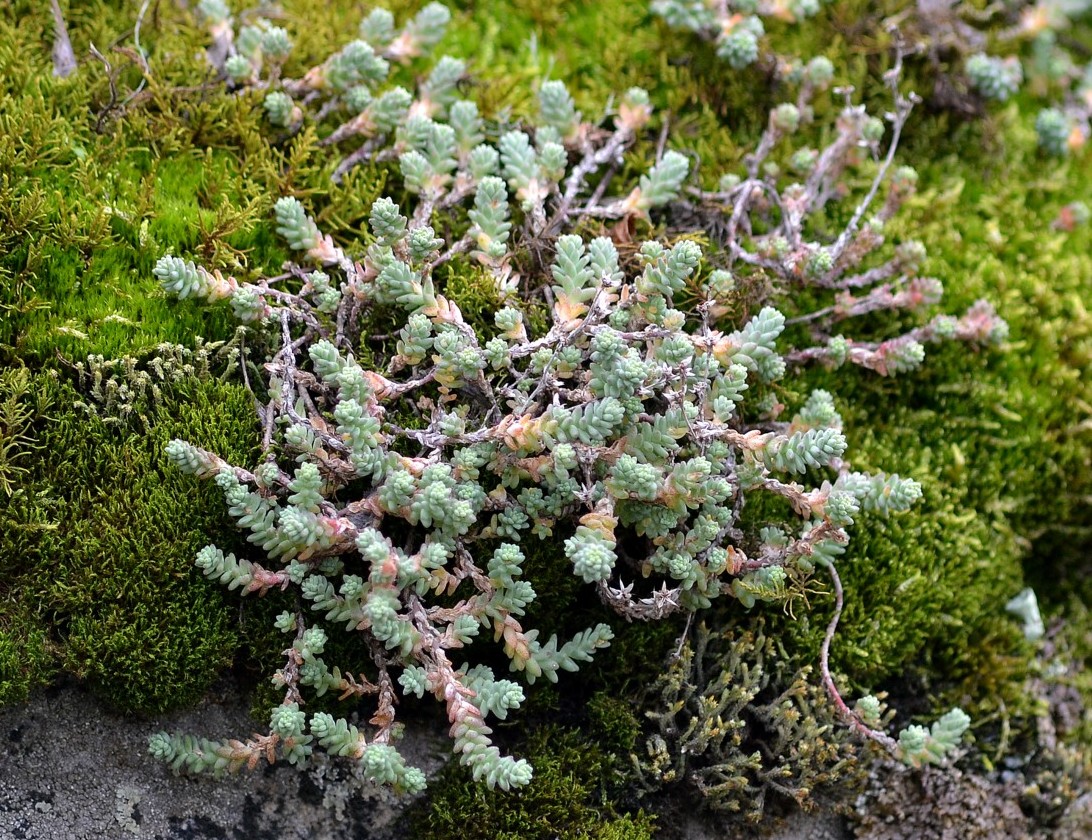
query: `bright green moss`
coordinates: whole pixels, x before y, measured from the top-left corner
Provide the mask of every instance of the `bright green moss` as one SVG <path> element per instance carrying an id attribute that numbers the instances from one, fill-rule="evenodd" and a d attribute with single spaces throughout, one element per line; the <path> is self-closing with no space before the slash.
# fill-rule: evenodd
<path id="1" fill-rule="evenodd" d="M 574 731 L 548 726 L 532 735 L 521 753 L 534 764 L 535 775 L 530 784 L 518 791 L 491 790 L 470 780 L 470 773 L 452 762 L 432 785 L 430 795 L 413 820 L 418 834 L 439 840 L 501 838 L 508 840 L 551 840 L 558 837 L 594 840 L 644 840 L 653 836 L 653 819 L 642 812 L 620 815 L 602 796 L 602 786 L 616 783 L 617 758 L 606 753 Z"/>
<path id="2" fill-rule="evenodd" d="M 132 207 L 116 189 L 120 182 L 130 194 L 142 184 L 125 179 L 124 151 L 113 148 L 86 125 L 87 100 L 73 97 L 47 75 L 36 79 L 21 92 L 1 91 L 5 139 L 0 142 L 0 170 L 7 174 L 0 182 L 0 305 L 6 312 L 0 328 L 0 347 L 14 347 L 23 358 L 51 358 L 56 350 L 70 357 L 95 352 L 115 355 L 164 340 L 189 340 L 194 332 L 216 333 L 216 319 L 203 314 L 184 319 L 168 314 L 165 301 L 158 299 L 148 275 L 155 250 Z M 11 34 L 0 25 L 0 41 Z M 107 176 L 105 169 L 113 163 L 118 168 Z"/>
<path id="3" fill-rule="evenodd" d="M 207 488 L 193 488 L 167 464 L 162 449 L 170 438 L 183 435 L 247 461 L 256 437 L 250 395 L 240 387 L 208 380 L 176 388 L 170 414 L 152 414 L 148 432 L 138 435 L 128 428 L 115 428 L 73 407 L 79 394 L 42 373 L 35 388 L 49 393 L 49 403 L 37 420 L 38 455 L 19 496 L 0 506 L 0 539 L 7 548 L 1 565 L 9 607 L 3 613 L 22 636 L 36 632 L 18 618 L 31 604 L 44 621 L 59 664 L 89 681 L 99 694 L 121 709 L 152 712 L 196 701 L 231 658 L 238 642 L 230 611 L 219 591 L 193 571 L 193 556 L 224 523 L 222 500 Z"/>
<path id="4" fill-rule="evenodd" d="M 480 339 L 486 340 L 497 333 L 493 315 L 503 307 L 502 298 L 491 276 L 483 269 L 476 268 L 469 271 L 450 271 L 444 279 L 442 288 L 444 295 L 458 306 L 465 320 L 474 327 Z"/>

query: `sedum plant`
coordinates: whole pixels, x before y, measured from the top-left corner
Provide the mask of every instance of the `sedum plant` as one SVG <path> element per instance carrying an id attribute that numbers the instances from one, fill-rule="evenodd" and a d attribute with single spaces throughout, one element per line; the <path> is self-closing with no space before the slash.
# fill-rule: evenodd
<path id="1" fill-rule="evenodd" d="M 1034 124 L 1042 151 L 1050 155 L 1062 156 L 1081 150 L 1088 140 L 1092 115 L 1092 64 L 1064 36 L 1087 10 L 1081 6 L 1050 2 L 1023 2 L 1004 9 L 994 9 L 992 15 L 1005 14 L 1004 26 L 995 26 L 991 33 L 979 33 L 967 27 L 957 43 L 962 50 L 974 52 L 965 61 L 964 68 L 971 87 L 985 99 L 1004 102 L 1023 85 L 1037 98 L 1049 100 L 1049 104 L 1038 111 Z M 979 51 L 988 40 L 993 48 L 1009 54 L 1002 58 Z"/>
<path id="2" fill-rule="evenodd" d="M 483 629 L 502 642 L 512 670 L 529 682 L 575 668 L 612 638 L 604 623 L 562 644 L 523 627 L 519 619 L 536 592 L 522 576 L 522 540 L 561 536 L 574 574 L 596 587 L 603 601 L 627 618 L 649 620 L 705 606 L 723 594 L 745 605 L 781 599 L 790 585 L 821 565 L 831 572 L 861 511 L 898 512 L 921 495 L 917 483 L 897 476 L 852 472 L 844 459 L 847 444 L 830 394 L 816 391 L 791 423 L 748 425 L 741 409 L 748 388 L 784 368 L 776 345 L 785 317 L 767 307 L 736 330 L 724 333 L 673 308 L 674 295 L 697 276 L 702 252 L 691 241 L 641 246 L 636 273 L 624 270 L 610 239 L 561 235 L 552 267 L 553 325 L 538 339 L 528 335 L 523 312 L 511 306 L 496 313 L 496 334 L 483 344 L 431 282 L 420 240 L 391 202 L 380 199 L 372 209 L 375 246 L 344 295 L 396 306 L 404 313 L 397 352 L 384 372 L 363 369 L 348 349 L 340 314 L 321 314 L 311 274 L 298 293 L 278 292 L 265 317 L 280 328 L 281 346 L 269 364 L 268 402 L 262 410 L 269 459 L 249 470 L 179 440 L 167 447 L 172 464 L 220 485 L 232 515 L 271 560 L 262 564 L 208 547 L 196 559 L 204 574 L 234 589 L 261 594 L 272 588 L 296 588 L 302 608 L 280 615 L 277 626 L 293 639 L 275 681 L 286 693 L 265 737 L 218 746 L 158 734 L 151 751 L 177 768 L 214 771 L 280 755 L 295 764 L 316 746 L 361 760 L 374 779 L 416 791 L 424 777 L 402 764 L 393 750 L 395 693 L 433 694 L 447 705 L 455 748 L 477 777 L 505 788 L 528 782 L 531 769 L 490 744 L 487 715 L 504 718 L 523 701 L 521 686 L 461 657 Z M 299 709 L 305 692 L 376 698 L 375 730 L 368 734 L 322 713 L 309 718 Z M 745 549 L 737 518 L 749 493 L 771 493 L 786 499 L 799 519 L 765 529 L 754 547 Z M 362 634 L 376 664 L 373 678 L 344 674 L 321 659 L 325 641 L 339 627 Z M 421 428 L 407 428 L 390 415 L 408 402 L 422 416 Z M 187 263 L 191 286 L 213 299 L 220 288 Z M 270 288 L 239 283 L 235 295 L 269 296 Z M 169 256 L 159 264 L 169 285 L 175 264 Z M 831 477 L 802 483 L 794 479 L 825 472 Z"/>
<path id="3" fill-rule="evenodd" d="M 362 20 L 357 37 L 296 79 L 282 77 L 279 64 L 271 68 L 262 65 L 261 39 L 252 33 L 278 29 L 259 17 L 237 29 L 226 9 L 218 1 L 212 15 L 202 8 L 211 36 L 223 40 L 223 49 L 210 50 L 209 59 L 235 92 L 262 91 L 265 115 L 272 126 L 296 131 L 306 119 L 329 127 L 322 144 L 352 151 L 344 156 L 333 173 L 335 182 L 365 161 L 398 161 L 409 190 L 440 202 L 439 209 L 445 209 L 472 197 L 481 178 L 501 175 L 527 208 L 536 209 L 553 193 L 560 193 L 570 204 L 589 176 L 604 165 L 620 163 L 620 155 L 651 116 L 647 93 L 635 87 L 621 97 L 613 133 L 583 120 L 565 86 L 559 81 L 544 81 L 538 94 L 539 118 L 531 134 L 518 131 L 500 132 L 486 145 L 486 124 L 475 103 L 460 96 L 469 71 L 465 59 L 442 55 L 408 89 L 398 84 L 400 66 L 420 64 L 441 40 L 452 15 L 442 3 L 429 3 L 399 31 L 389 11 L 375 8 Z M 660 192 L 637 203 L 645 211 L 671 197 L 668 180 L 658 185 Z M 584 156 L 563 185 L 558 184 L 573 151 Z M 676 178 L 676 183 L 686 177 L 685 168 Z"/>
<path id="4" fill-rule="evenodd" d="M 820 85 L 804 80 L 795 102 L 775 106 L 755 151 L 745 158 L 745 173 L 723 175 L 715 190 L 690 189 L 687 210 L 698 215 L 714 240 L 723 247 L 725 269 L 712 281 L 730 294 L 740 287 L 767 289 L 766 300 L 797 295 L 804 289 L 825 305 L 790 313 L 785 325 L 799 328 L 812 344 L 788 351 L 783 359 L 790 367 L 817 362 L 832 367 L 853 363 L 888 377 L 915 369 L 923 362 L 926 344 L 955 339 L 979 346 L 995 345 L 1007 339 L 1008 327 L 987 301 L 978 301 L 959 318 L 942 314 L 903 334 L 880 341 L 864 341 L 846 336 L 844 327 L 854 319 L 881 311 L 922 311 L 938 303 L 944 293 L 942 280 L 921 274 L 928 253 L 924 243 L 913 240 L 901 242 L 885 257 L 885 227 L 915 190 L 918 175 L 911 167 L 894 165 L 901 133 L 918 97 L 899 93 L 900 60 L 886 78 L 895 104 L 887 123 L 851 101 L 851 91 L 844 91 L 845 104 L 837 118 L 835 135 L 824 148 L 792 147 L 791 140 L 811 117 L 810 100 Z M 811 218 L 828 211 L 852 176 L 865 176 L 867 187 L 838 235 L 821 238 L 812 232 Z"/>
<path id="5" fill-rule="evenodd" d="M 992 345 L 1006 338 L 1007 329 L 988 303 L 979 302 L 959 319 L 943 314 L 907 334 L 880 342 L 854 341 L 838 328 L 844 322 L 882 310 L 920 310 L 936 304 L 944 292 L 941 280 L 919 274 L 928 253 L 921 242 L 906 241 L 881 265 L 874 259 L 885 242 L 884 227 L 914 190 L 917 175 L 911 168 L 893 166 L 901 134 L 916 98 L 898 94 L 901 57 L 888 79 L 896 105 L 889 124 L 852 102 L 848 88 L 833 138 L 823 150 L 801 145 L 778 162 L 774 158 L 810 120 L 813 94 L 830 86 L 835 72 L 827 58 L 785 63 L 784 71 L 797 86 L 796 100 L 774 107 L 756 150 L 746 159 L 746 175 L 724 174 L 714 191 L 689 191 L 697 200 L 697 208 L 686 199 L 689 159 L 678 151 L 665 151 L 631 189 L 611 195 L 622 156 L 653 117 L 647 92 L 635 87 L 624 93 L 614 114 L 598 122 L 584 119 L 564 84 L 553 79 L 540 84 L 536 119 L 525 129 L 491 125 L 474 102 L 457 98 L 457 85 L 468 73 L 465 61 L 444 55 L 420 81 L 414 94 L 389 84 L 392 64 L 420 57 L 439 41 L 450 15 L 439 3 L 426 6 L 397 36 L 390 13 L 373 10 L 360 25 L 360 37 L 297 80 L 269 78 L 308 105 L 309 119 L 335 124 L 323 143 L 354 148 L 334 168 L 335 180 L 365 161 L 397 162 L 405 189 L 419 199 L 407 224 L 418 229 L 443 213 L 445 226 L 457 207 L 466 207 L 472 224 L 437 257 L 437 265 L 466 252 L 487 268 L 502 296 L 512 293 L 522 280 L 509 245 L 515 224 L 530 248 L 551 240 L 582 216 L 602 220 L 648 219 L 651 212 L 693 211 L 725 252 L 716 281 L 724 298 L 743 286 L 771 286 L 776 295 L 802 284 L 834 298 L 831 304 L 809 312 L 788 313 L 789 325 L 802 324 L 821 346 L 802 347 L 786 355 L 787 365 L 818 361 L 835 366 L 850 362 L 890 376 L 920 366 L 926 344 L 951 339 Z M 846 177 L 877 161 L 870 188 L 835 241 L 813 239 L 808 224 L 845 190 Z M 355 55 L 353 85 L 336 82 L 346 54 Z M 315 249 L 332 248 L 303 227 L 299 234 Z M 886 193 L 881 207 L 872 208 L 882 190 Z M 396 110 L 379 105 L 397 98 Z"/>
<path id="6" fill-rule="evenodd" d="M 1022 69 L 1018 59 L 1012 56 L 1004 59 L 987 55 L 983 53 L 976 53 L 967 60 L 965 67 L 968 77 L 973 85 L 985 98 L 1004 102 L 1017 91 L 1023 79 Z"/>
<path id="7" fill-rule="evenodd" d="M 898 742 L 881 731 L 866 697 L 853 710 L 840 698 L 828 660 L 844 599 L 836 563 L 859 516 L 905 511 L 922 493 L 912 478 L 853 471 L 833 395 L 816 390 L 791 418 L 782 418 L 773 386 L 801 365 L 854 363 L 889 376 L 920 364 L 923 342 L 955 338 L 983 344 L 1003 339 L 1004 323 L 982 302 L 961 319 L 944 316 L 882 343 L 851 340 L 832 328 L 857 315 L 935 304 L 941 283 L 918 277 L 924 248 L 911 242 L 877 263 L 883 225 L 913 188 L 911 171 L 889 172 L 911 101 L 897 95 L 886 154 L 878 154 L 887 126 L 848 101 L 828 147 L 791 154 L 802 180 L 787 184 L 771 158 L 808 117 L 810 91 L 830 81 L 829 67 L 811 67 L 796 103 L 776 107 L 743 177 L 726 176 L 715 192 L 689 188 L 687 157 L 667 151 L 628 189 L 610 174 L 652 115 L 645 92 L 625 94 L 609 127 L 585 120 L 558 81 L 540 85 L 537 118 L 525 127 L 490 124 L 454 91 L 466 64 L 443 57 L 412 94 L 379 90 L 392 61 L 409 61 L 435 44 L 448 17 L 433 3 L 398 32 L 389 13 L 371 12 L 357 39 L 295 81 L 264 78 L 298 103 L 288 122 L 356 113 L 330 132 L 329 145 L 364 141 L 337 166 L 335 177 L 365 159 L 398 167 L 410 207 L 382 197 L 370 207 L 370 244 L 363 254 L 347 254 L 293 196 L 276 201 L 276 228 L 296 257 L 280 275 L 243 281 L 168 254 L 153 271 L 171 296 L 228 302 L 240 321 L 266 331 L 273 346 L 256 391 L 263 431 L 261 463 L 240 466 L 178 439 L 167 448 L 174 466 L 219 485 L 232 516 L 265 558 L 236 557 L 209 545 L 196 558 L 203 574 L 245 594 L 292 589 L 299 605 L 276 618 L 288 646 L 274 683 L 285 692 L 264 736 L 220 743 L 158 733 L 150 750 L 177 769 L 218 772 L 280 759 L 302 764 L 316 748 L 358 761 L 373 780 L 416 792 L 426 780 L 397 753 L 397 697 L 430 693 L 446 706 L 455 751 L 477 779 L 507 789 L 528 783 L 532 769 L 492 744 L 489 717 L 504 720 L 525 700 L 522 685 L 578 669 L 613 637 L 605 622 L 562 642 L 520 622 L 537 593 L 523 573 L 525 540 L 559 540 L 563 561 L 620 617 L 652 621 L 729 596 L 745 607 L 788 600 L 819 569 L 831 577 L 837 601 L 819 662 L 824 687 L 847 724 L 912 763 L 939 758 L 958 741 L 966 719 L 948 717 L 937 732 L 905 731 Z M 713 218 L 715 269 L 688 237 L 619 247 L 610 237 L 573 234 L 575 222 L 649 219 L 651 212 Z M 508 297 L 489 330 L 479 334 L 435 282 L 436 267 L 460 259 L 479 265 Z M 845 176 L 874 158 L 875 175 L 844 230 L 831 243 L 812 240 L 808 220 L 839 192 Z M 361 365 L 362 316 L 376 306 L 394 314 L 394 351 L 378 364 Z M 334 693 L 375 704 L 368 728 L 306 709 L 307 697 Z M 357 634 L 374 667 L 354 675 L 322 657 L 335 633 Z M 741 510 L 754 493 L 781 498 L 786 514 L 754 534 L 740 529 Z M 513 680 L 475 662 L 469 647 L 489 632 L 505 653 Z M 761 277 L 769 291 L 750 314 L 736 319 L 738 283 Z M 777 300 L 801 287 L 834 303 L 801 313 Z M 222 16 L 222 60 L 255 54 Z M 537 255 L 547 272 L 520 278 L 516 256 Z M 549 316 L 542 326 L 541 305 L 514 293 L 520 286 L 540 290 Z M 250 73 L 224 73 L 235 85 L 261 78 L 256 63 Z M 786 341 L 786 328 L 818 342 L 798 348 Z M 883 206 L 867 215 L 886 184 Z"/>

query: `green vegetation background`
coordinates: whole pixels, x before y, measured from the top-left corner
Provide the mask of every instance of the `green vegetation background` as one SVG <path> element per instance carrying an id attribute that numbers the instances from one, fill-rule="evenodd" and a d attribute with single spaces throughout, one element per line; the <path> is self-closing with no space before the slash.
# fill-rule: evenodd
<path id="1" fill-rule="evenodd" d="M 168 468 L 162 445 L 178 436 L 245 463 L 255 451 L 256 431 L 249 395 L 236 380 L 185 375 L 128 423 L 91 416 L 72 365 L 90 356 L 150 358 L 159 344 L 231 339 L 230 312 L 165 300 L 150 270 L 166 250 L 239 271 L 275 269 L 286 256 L 273 234 L 270 207 L 280 195 L 295 194 L 313 209 L 321 227 L 350 248 L 360 242 L 368 207 L 385 190 L 385 172 L 365 166 L 335 188 L 328 178 L 335 162 L 308 129 L 284 144 L 263 125 L 258 98 L 229 96 L 211 77 L 203 59 L 204 33 L 174 2 L 155 2 L 141 32 L 152 74 L 139 100 L 111 113 L 106 69 L 88 56 L 92 43 L 118 67 L 122 99 L 140 77 L 114 45 L 131 46 L 136 4 L 88 0 L 65 9 L 80 71 L 68 81 L 51 77 L 52 22 L 46 3 L 0 1 L 0 703 L 15 703 L 62 671 L 81 677 L 118 709 L 150 713 L 194 702 L 233 661 L 251 666 L 271 659 L 263 605 L 243 607 L 193 570 L 192 556 L 205 542 L 237 540 L 216 494 Z M 1061 206 L 1088 195 L 1092 153 L 1060 161 L 1039 154 L 1031 122 L 1039 104 L 1027 94 L 972 121 L 930 106 L 933 83 L 947 68 L 918 61 L 905 84 L 924 95 L 897 159 L 920 171 L 920 192 L 889 228 L 892 240 L 919 238 L 930 248 L 925 271 L 945 281 L 947 312 L 987 296 L 1012 326 L 1008 351 L 977 355 L 959 347 L 932 351 L 921 374 L 889 380 L 858 372 L 816 373 L 809 382 L 835 392 L 858 468 L 900 472 L 923 482 L 925 500 L 908 516 L 859 522 L 842 566 L 849 601 L 833 658 L 852 686 L 924 697 L 909 713 L 958 702 L 972 713 L 984 752 L 998 755 L 1002 715 L 1018 727 L 1034 713 L 1022 689 L 1030 652 L 1003 604 L 1026 584 L 1035 586 L 1049 616 L 1064 616 L 1077 654 L 1092 651 L 1089 582 L 1092 480 L 1092 257 L 1087 226 L 1069 234 L 1050 228 Z M 562 78 L 586 114 L 599 114 L 610 95 L 636 84 L 648 89 L 674 148 L 694 154 L 698 179 L 709 184 L 738 165 L 780 93 L 758 70 L 731 71 L 704 44 L 653 19 L 644 0 L 461 2 L 440 51 L 471 58 L 476 97 L 488 113 L 529 113 L 536 80 Z M 551 837 L 567 819 L 593 837 L 647 837 L 648 818 L 615 815 L 603 793 L 616 769 L 610 754 L 634 748 L 635 721 L 616 713 L 591 716 L 598 747 L 563 729 L 540 730 L 524 747 L 541 769 L 525 798 L 487 794 L 454 772 L 425 819 L 436 836 L 463 836 L 459 808 L 490 808 L 492 837 Z M 800 27 L 774 31 L 783 52 L 832 57 L 840 84 L 853 84 L 877 110 L 885 106 L 879 77 L 891 60 L 881 22 L 898 4 L 848 1 Z M 680 628 L 630 627 L 582 679 L 574 700 L 566 685 L 536 693 L 524 720 L 581 725 L 612 696 L 625 699 L 655 674 Z M 284 0 L 285 25 L 297 41 L 288 74 L 324 57 L 362 15 L 357 2 Z M 537 619 L 565 613 L 576 629 L 596 610 L 564 567 L 548 555 L 534 558 L 542 597 Z M 793 619 L 768 609 L 767 624 L 800 667 L 813 662 L 832 599 L 821 593 Z M 448 293 L 471 317 L 486 317 L 496 302 L 474 277 L 448 276 Z M 715 613 L 722 625 L 753 620 L 732 602 Z M 650 136 L 631 155 L 637 169 L 656 151 Z M 557 814 L 547 804 L 559 795 L 585 805 Z M 818 127 L 839 103 L 829 96 L 817 105 Z M 419 4 L 393 1 L 396 14 Z"/>

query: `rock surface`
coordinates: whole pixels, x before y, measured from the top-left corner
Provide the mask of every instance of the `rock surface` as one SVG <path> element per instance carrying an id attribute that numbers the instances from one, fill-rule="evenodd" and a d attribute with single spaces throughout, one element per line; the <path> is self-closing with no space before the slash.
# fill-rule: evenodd
<path id="1" fill-rule="evenodd" d="M 304 773 L 289 766 L 271 767 L 218 780 L 177 776 L 146 753 L 148 735 L 160 730 L 189 732 L 215 738 L 247 736 L 254 728 L 242 698 L 232 693 L 206 700 L 194 710 L 147 720 L 112 715 L 80 687 L 63 687 L 36 694 L 28 704 L 0 710 L 0 838 L 14 840 L 281 840 L 296 838 L 315 840 L 385 840 L 410 836 L 402 818 L 408 801 L 346 774 L 341 766 L 319 763 Z M 450 743 L 441 727 L 429 732 L 413 726 L 400 746 L 408 760 L 432 774 L 450 757 Z"/>
<path id="2" fill-rule="evenodd" d="M 244 698 L 229 685 L 192 710 L 151 719 L 119 716 L 108 711 L 83 688 L 69 684 L 35 694 L 28 704 L 0 709 L 0 839 L 5 840 L 227 840 L 393 840 L 412 836 L 406 817 L 407 800 L 349 775 L 342 764 L 318 763 L 303 773 L 289 766 L 270 767 L 221 779 L 176 776 L 146 753 L 147 736 L 159 730 L 188 732 L 214 738 L 247 736 L 254 728 Z M 409 761 L 433 775 L 450 756 L 450 742 L 439 720 L 433 728 L 411 725 L 400 746 Z M 839 818 L 800 816 L 774 834 L 775 840 L 848 840 Z M 663 835 L 694 840 L 724 838 L 696 817 L 686 825 L 661 825 Z M 473 827 L 468 825 L 467 840 L 474 840 Z"/>

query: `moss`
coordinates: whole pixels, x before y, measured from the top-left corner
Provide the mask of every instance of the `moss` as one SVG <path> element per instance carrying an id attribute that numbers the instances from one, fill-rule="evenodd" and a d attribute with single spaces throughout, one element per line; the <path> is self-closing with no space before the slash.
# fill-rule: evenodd
<path id="1" fill-rule="evenodd" d="M 863 787 L 869 750 L 848 727 L 839 724 L 833 704 L 821 684 L 806 667 L 794 673 L 775 629 L 760 618 L 751 620 L 747 629 L 712 631 L 701 622 L 644 696 L 648 729 L 632 751 L 635 779 L 640 795 L 655 794 L 660 809 L 686 809 L 692 799 L 721 815 L 727 823 L 757 823 L 795 807 L 810 811 L 847 803 Z"/>
<path id="2" fill-rule="evenodd" d="M 595 739 L 605 750 L 625 755 L 633 751 L 641 731 L 641 724 L 635 715 L 631 704 L 606 691 L 601 691 L 594 694 L 587 707 L 590 730 Z"/>
<path id="3" fill-rule="evenodd" d="M 55 671 L 55 660 L 49 645 L 47 628 L 38 620 L 23 610 L 0 610 L 0 707 L 26 701 L 31 690 L 47 683 Z"/>
<path id="4" fill-rule="evenodd" d="M 484 342 L 496 334 L 497 330 L 494 322 L 494 314 L 505 306 L 493 279 L 483 267 L 459 267 L 463 270 L 449 270 L 441 277 L 443 294 L 458 306 L 465 320 L 475 329 L 480 341 Z"/>
<path id="5" fill-rule="evenodd" d="M 604 784 L 609 784 L 614 772 L 614 759 L 576 732 L 549 726 L 538 731 L 530 738 L 521 754 L 533 764 L 535 773 L 532 783 L 518 791 L 491 791 L 482 784 L 473 782 L 468 771 L 455 763 L 448 766 L 432 787 L 430 797 L 414 817 L 416 833 L 438 840 L 447 838 L 525 840 L 552 840 L 557 837 L 603 840 L 642 840 L 653 837 L 653 820 L 642 812 L 620 815 L 604 800 L 600 791 Z"/>
<path id="6" fill-rule="evenodd" d="M 35 389 L 49 394 L 49 404 L 37 419 L 40 454 L 20 496 L 0 508 L 0 539 L 11 551 L 2 562 L 7 620 L 26 629 L 17 618 L 31 606 L 44 623 L 57 663 L 89 681 L 98 694 L 121 709 L 151 712 L 195 702 L 232 658 L 238 639 L 220 589 L 199 579 L 192 557 L 214 534 L 226 531 L 222 500 L 210 488 L 197 488 L 168 464 L 162 448 L 177 435 L 247 461 L 255 436 L 251 398 L 243 388 L 210 380 L 179 388 L 168 414 L 154 416 L 146 433 L 138 436 L 75 408 L 78 392 L 47 374 L 40 374 Z"/>

